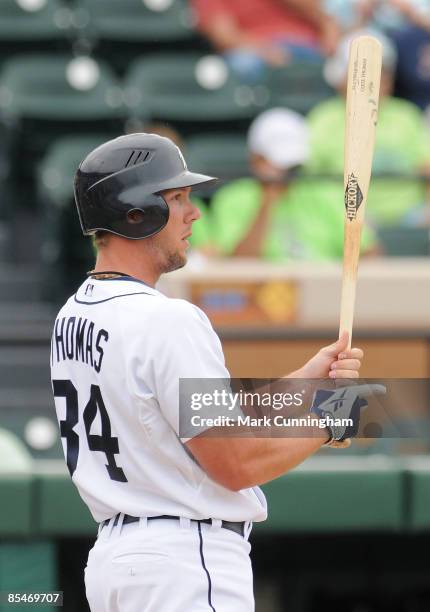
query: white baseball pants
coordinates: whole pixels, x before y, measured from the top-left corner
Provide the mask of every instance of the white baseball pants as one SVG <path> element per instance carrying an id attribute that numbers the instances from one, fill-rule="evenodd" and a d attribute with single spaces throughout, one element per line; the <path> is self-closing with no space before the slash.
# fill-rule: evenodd
<path id="1" fill-rule="evenodd" d="M 254 612 L 254 604 L 252 571 L 249 554 L 250 545 L 246 538 L 219 526 L 219 521 L 209 525 L 183 519 L 179 521 L 164 519 L 149 521 L 141 518 L 140 523 L 112 526 L 113 521 L 102 529 L 94 546 L 90 552 L 85 573 L 86 593 L 92 612 Z"/>

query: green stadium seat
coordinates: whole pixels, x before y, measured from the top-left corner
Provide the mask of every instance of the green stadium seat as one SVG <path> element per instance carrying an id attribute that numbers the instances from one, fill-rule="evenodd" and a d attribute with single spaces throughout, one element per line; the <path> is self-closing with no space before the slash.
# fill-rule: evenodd
<path id="1" fill-rule="evenodd" d="M 192 53 L 145 56 L 132 65 L 126 77 L 126 95 L 131 114 L 136 118 L 142 120 L 163 120 L 182 128 L 183 132 L 201 132 L 203 127 L 210 131 L 220 128 L 239 131 L 247 127 L 250 121 L 260 110 L 255 103 L 252 90 L 249 86 L 243 84 L 230 72 L 221 58 L 217 56 L 204 56 Z"/>
<path id="2" fill-rule="evenodd" d="M 78 4 L 79 10 L 87 15 L 87 26 L 83 31 L 83 36 L 87 36 L 96 46 L 97 54 L 107 59 L 116 68 L 121 72 L 125 71 L 132 60 L 144 53 L 165 50 L 176 51 L 180 49 L 194 49 L 200 46 L 199 38 L 193 27 L 192 16 L 187 3 L 183 0 L 79 0 Z"/>
<path id="3" fill-rule="evenodd" d="M 18 474 L 25 474 L 31 470 L 32 462 L 31 456 L 24 444 L 14 433 L 6 429 L 0 428 L 0 474 L 11 473 Z"/>
<path id="4" fill-rule="evenodd" d="M 274 68 L 268 71 L 265 83 L 260 86 L 261 90 L 260 96 L 265 102 L 267 108 L 272 108 L 277 106 L 281 106 L 289 108 L 305 115 L 316 105 L 323 100 L 333 95 L 333 90 L 328 86 L 323 77 L 322 70 L 322 64 L 317 62 L 302 62 L 296 61 L 285 68 Z"/>
<path id="5" fill-rule="evenodd" d="M 87 57 L 73 57 L 69 55 L 38 55 L 14 57 L 6 62 L 0 74 L 0 112 L 9 126 L 12 194 L 15 207 L 29 205 L 34 206 L 34 167 L 54 140 L 65 134 L 107 131 L 114 134 L 121 133 L 126 114 L 122 91 L 110 67 Z"/>
<path id="6" fill-rule="evenodd" d="M 80 0 L 79 6 L 88 12 L 90 26 L 98 38 L 126 43 L 132 41 L 143 43 L 148 41 L 159 44 L 165 42 L 175 43 L 185 39 L 187 40 L 193 37 L 191 18 L 186 3 L 180 0 L 174 0 L 167 2 L 152 0 L 99 0 Z"/>
<path id="7" fill-rule="evenodd" d="M 67 121 L 85 121 L 118 119 L 124 117 L 124 110 L 121 90 L 109 67 L 88 57 L 73 58 L 67 55 L 39 55 L 15 57 L 6 62 L 0 74 L 0 108 L 4 116 L 11 119 L 25 118 L 52 121 L 58 120 Z"/>
<path id="8" fill-rule="evenodd" d="M 69 205 L 71 200 L 73 200 L 73 182 L 75 173 L 79 164 L 86 156 L 89 152 L 110 138 L 109 134 L 93 134 L 89 135 L 72 135 L 61 138 L 54 142 L 40 163 L 37 169 L 38 185 L 38 189 L 40 196 L 61 209 Z"/>
<path id="9" fill-rule="evenodd" d="M 49 393 L 44 394 L 48 396 L 44 405 L 36 401 L 44 392 L 39 389 L 32 389 L 26 392 L 17 391 L 16 400 L 9 410 L 3 407 L 7 400 L 1 399 L 0 418 L 3 427 L 9 431 L 11 435 L 15 436 L 26 455 L 34 459 L 42 459 L 46 460 L 63 458 L 61 443 L 55 413 Z M 25 401 L 30 393 L 34 394 L 36 400 L 25 405 Z M 1 444 L 0 440 L 0 458 L 3 462 Z M 0 474 L 2 469 L 0 466 Z"/>
<path id="10" fill-rule="evenodd" d="M 217 176 L 221 179 L 230 179 L 247 176 L 249 175 L 247 143 L 245 135 L 239 135 L 220 133 L 214 134 L 203 134 L 194 136 L 189 139 L 186 144 L 186 156 L 188 164 L 194 171 Z"/>
<path id="11" fill-rule="evenodd" d="M 36 2 L 11 0 L 2 0 L 0 3 L 0 40 L 14 42 L 18 42 L 45 40 L 51 41 L 59 36 L 59 31 L 65 29 L 69 24 L 71 19 L 65 4 L 59 0 L 44 0 L 40 2 Z"/>
<path id="12" fill-rule="evenodd" d="M 7 180 L 10 173 L 10 157 L 9 153 L 10 149 L 8 139 L 9 141 L 9 132 L 5 124 L 4 124 L 0 118 L 0 186 L 2 195 L 0 201 L 0 229 L 3 221 L 8 220 L 11 209 L 8 194 L 8 189 Z M 1 257 L 1 246 L 0 248 L 0 259 Z M 2 241 L 1 236 L 0 238 L 0 244 Z M 0 237 L 1 235 L 1 229 L 0 230 Z"/>
<path id="13" fill-rule="evenodd" d="M 42 50 L 47 51 L 70 48 L 70 38 L 69 33 L 72 26 L 72 13 L 63 0 L 1 0 L 0 5 L 0 62 L 4 61 L 8 57 L 19 53 Z"/>
<path id="14" fill-rule="evenodd" d="M 87 270 L 91 269 L 94 259 L 94 254 L 91 241 L 83 237 L 74 204 L 73 183 L 74 175 L 79 164 L 90 151 L 112 136 L 106 134 L 84 136 L 78 135 L 64 137 L 53 143 L 37 168 L 37 191 L 42 210 L 44 231 L 42 248 L 43 268 L 43 294 L 46 299 L 58 302 L 79 285 Z"/>

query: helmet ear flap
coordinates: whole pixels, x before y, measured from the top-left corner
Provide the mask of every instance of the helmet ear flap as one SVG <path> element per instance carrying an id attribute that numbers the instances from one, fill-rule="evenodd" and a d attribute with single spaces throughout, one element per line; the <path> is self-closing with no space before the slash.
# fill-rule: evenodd
<path id="1" fill-rule="evenodd" d="M 144 211 L 142 209 L 138 208 L 134 208 L 130 210 L 129 210 L 126 215 L 127 219 L 127 222 L 131 224 L 139 224 L 145 221 Z"/>
<path id="2" fill-rule="evenodd" d="M 164 198 L 158 194 L 148 194 L 141 206 L 133 208 L 127 212 L 125 223 L 126 227 L 122 228 L 125 234 L 131 238 L 141 238 L 148 237 L 157 233 L 163 229 L 168 222 L 169 214 L 169 208 Z"/>

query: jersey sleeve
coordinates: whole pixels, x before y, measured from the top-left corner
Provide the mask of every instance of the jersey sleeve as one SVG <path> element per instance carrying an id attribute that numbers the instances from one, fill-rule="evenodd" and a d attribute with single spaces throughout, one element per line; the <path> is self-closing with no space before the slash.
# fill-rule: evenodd
<path id="1" fill-rule="evenodd" d="M 150 383 L 154 396 L 158 399 L 160 411 L 179 437 L 180 435 L 180 379 L 194 379 L 187 384 L 196 385 L 196 391 L 213 387 L 213 383 L 206 379 L 219 379 L 227 382 L 230 378 L 225 362 L 220 340 L 211 325 L 208 318 L 200 309 L 184 300 L 174 299 L 168 299 L 163 309 L 157 315 L 158 321 L 154 321 L 154 325 L 161 330 L 151 351 L 153 361 L 151 369 L 152 374 Z M 195 430 L 194 435 L 190 434 L 180 436 L 188 439 L 202 432 Z"/>

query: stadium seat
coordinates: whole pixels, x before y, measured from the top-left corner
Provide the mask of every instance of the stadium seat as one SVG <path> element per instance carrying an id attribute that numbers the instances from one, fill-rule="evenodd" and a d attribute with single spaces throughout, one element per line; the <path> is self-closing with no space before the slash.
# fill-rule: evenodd
<path id="1" fill-rule="evenodd" d="M 378 229 L 378 234 L 384 253 L 390 256 L 399 256 L 403 257 L 412 256 L 430 256 L 430 231 L 428 227 L 415 227 L 395 226 L 393 227 L 382 227 Z"/>
<path id="2" fill-rule="evenodd" d="M 11 145 L 10 153 L 12 173 L 12 198 L 17 204 L 34 201 L 34 167 L 52 142 L 60 136 L 71 133 L 84 133 L 100 131 L 107 131 L 111 133 L 121 133 L 126 112 L 121 90 L 109 66 L 87 57 L 72 57 L 68 55 L 26 55 L 10 59 L 5 64 L 0 74 L 0 112 L 8 123 Z"/>
<path id="3" fill-rule="evenodd" d="M 37 190 L 42 212 L 44 232 L 42 239 L 42 252 L 43 268 L 42 291 L 45 298 L 51 301 L 59 302 L 73 291 L 82 281 L 87 270 L 91 269 L 94 259 L 94 254 L 91 241 L 82 234 L 74 203 L 73 184 L 74 175 L 79 164 L 91 150 L 110 138 L 111 135 L 100 135 L 86 136 L 68 136 L 54 142 L 37 168 Z"/>
<path id="4" fill-rule="evenodd" d="M 0 62 L 14 54 L 33 51 L 52 51 L 56 49 L 65 49 L 70 47 L 70 39 L 69 34 L 72 24 L 72 13 L 63 0 L 1 0 L 0 5 Z"/>
<path id="5" fill-rule="evenodd" d="M 0 425 L 17 436 L 26 454 L 30 453 L 33 457 L 46 458 L 60 456 L 61 448 L 59 441 L 60 437 L 53 407 L 53 401 L 49 383 L 49 369 L 50 349 L 46 335 L 41 343 L 37 344 L 31 342 L 28 334 L 23 336 L 21 343 L 16 339 L 0 346 Z M 22 307 L 26 302 L 9 302 L 9 309 Z M 37 310 L 38 303 L 26 304 Z M 0 434 L 0 456 L 2 451 L 2 440 Z M 8 459 L 0 459 L 0 473 L 2 463 Z M 51 311 L 50 327 L 53 320 Z M 22 326 L 27 322 L 23 321 Z"/>
<path id="6" fill-rule="evenodd" d="M 31 456 L 24 444 L 15 434 L 8 430 L 0 427 L 0 474 L 4 474 L 9 472 L 18 473 L 26 473 L 30 471 L 31 467 Z"/>
<path id="7" fill-rule="evenodd" d="M 8 135 L 9 133 L 4 123 L 0 120 L 0 186 L 1 191 L 0 204 L 0 225 L 3 220 L 8 218 L 10 211 L 10 202 L 7 193 L 7 181 L 10 171 L 10 149 L 8 139 Z M 0 230 L 0 237 L 1 235 L 1 228 Z M 1 236 L 0 238 L 0 244 L 1 242 Z M 0 248 L 0 254 L 1 252 L 1 246 Z"/>
<path id="8" fill-rule="evenodd" d="M 79 6 L 88 11 L 90 27 L 99 38 L 109 40 L 124 42 L 135 41 L 141 43 L 149 41 L 156 43 L 170 42 L 174 43 L 186 39 L 190 39 L 193 35 L 190 16 L 185 2 L 178 0 L 168 2 L 160 0 L 113 0 L 80 0 Z"/>
<path id="9" fill-rule="evenodd" d="M 205 174 L 212 174 L 226 180 L 245 176 L 249 175 L 247 144 L 245 135 L 236 135 L 221 133 L 217 134 L 203 134 L 192 137 L 186 142 L 186 156 L 189 166 L 195 171 Z"/>
<path id="10" fill-rule="evenodd" d="M 66 136 L 54 142 L 39 165 L 37 170 L 38 182 L 38 189 L 40 196 L 59 208 L 63 208 L 69 205 L 71 200 L 73 200 L 73 183 L 74 175 L 79 164 L 86 156 L 89 152 L 110 138 L 111 136 L 107 134 L 99 135 L 93 134 L 88 136 L 76 135 Z"/>
<path id="11" fill-rule="evenodd" d="M 192 53 L 147 56 L 136 61 L 129 70 L 126 79 L 126 95 L 131 114 L 139 120 L 165 120 L 186 131 L 200 132 L 203 128 L 210 131 L 221 128 L 240 130 L 247 126 L 249 122 L 260 110 L 255 103 L 252 90 L 249 86 L 243 84 L 230 72 L 222 59 L 217 56 L 204 56 Z"/>
<path id="12" fill-rule="evenodd" d="M 322 70 L 322 64 L 317 62 L 300 62 L 296 61 L 285 68 L 275 68 L 268 71 L 266 80 L 262 87 L 267 89 L 265 96 L 266 98 L 266 107 L 271 108 L 277 106 L 283 106 L 291 109 L 303 114 L 307 114 L 315 105 L 334 94 L 332 89 L 328 86 L 323 77 Z M 260 95 L 264 98 L 264 92 Z"/>
<path id="13" fill-rule="evenodd" d="M 87 14 L 87 26 L 83 32 L 83 36 L 88 36 L 96 46 L 96 53 L 106 59 L 121 72 L 125 70 L 131 61 L 143 53 L 164 50 L 176 51 L 180 49 L 191 49 L 200 47 L 199 38 L 192 26 L 192 17 L 187 3 L 183 0 L 106 0 L 79 0 L 77 7 Z"/>
<path id="14" fill-rule="evenodd" d="M 0 74 L 0 109 L 5 117 L 12 119 L 24 118 L 45 120 L 86 121 L 116 119 L 123 117 L 124 113 L 121 91 L 109 67 L 89 57 L 75 57 L 64 55 L 39 55 L 15 57 L 6 62 Z"/>

